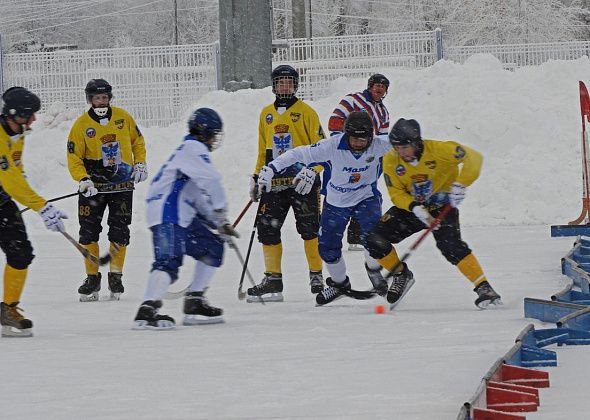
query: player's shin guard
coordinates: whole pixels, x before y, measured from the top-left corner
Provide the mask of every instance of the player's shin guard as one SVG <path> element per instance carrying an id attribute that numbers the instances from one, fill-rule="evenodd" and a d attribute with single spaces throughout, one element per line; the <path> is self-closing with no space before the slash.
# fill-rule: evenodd
<path id="1" fill-rule="evenodd" d="M 390 252 L 384 257 L 377 260 L 382 267 L 389 271 L 393 270 L 393 268 L 397 266 L 400 261 L 399 257 L 395 249 L 395 248 L 392 247 Z M 400 267 L 400 270 L 404 268 Z"/>
<path id="2" fill-rule="evenodd" d="M 263 245 L 263 251 L 265 263 L 265 272 L 272 273 L 282 273 L 281 267 L 282 253 L 282 244 L 281 243 L 274 245 Z"/>
<path id="3" fill-rule="evenodd" d="M 313 238 L 315 239 L 304 240 L 304 246 L 305 252 L 309 267 L 309 270 L 315 272 L 322 272 L 322 262 L 321 258 L 319 254 L 318 242 L 318 238 Z"/>
<path id="4" fill-rule="evenodd" d="M 21 270 L 14 268 L 10 265 L 6 264 L 4 272 L 4 300 L 7 304 L 11 304 L 19 301 L 23 290 L 28 270 L 26 268 Z"/>
<path id="5" fill-rule="evenodd" d="M 87 275 L 97 275 L 99 268 L 98 264 L 93 262 L 88 258 L 84 258 L 85 269 Z M 93 255 L 98 259 L 99 258 L 99 246 L 97 242 L 93 242 L 82 246 L 89 251 Z"/>
<path id="6" fill-rule="evenodd" d="M 126 255 L 126 246 L 110 242 L 109 253 L 111 255 L 110 268 L 110 272 L 117 273 L 122 273 Z"/>
<path id="7" fill-rule="evenodd" d="M 171 277 L 169 273 L 162 271 L 158 270 L 154 270 L 149 274 L 146 290 L 144 296 L 144 301 L 161 301 L 171 283 Z"/>
<path id="8" fill-rule="evenodd" d="M 462 274 L 476 287 L 483 282 L 487 280 L 479 263 L 475 256 L 471 252 L 457 264 L 457 267 Z"/>

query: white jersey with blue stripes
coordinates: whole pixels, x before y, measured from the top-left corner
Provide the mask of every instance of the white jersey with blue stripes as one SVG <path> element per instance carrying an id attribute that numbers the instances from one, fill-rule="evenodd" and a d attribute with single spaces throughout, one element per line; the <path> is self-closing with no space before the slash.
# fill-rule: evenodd
<path id="1" fill-rule="evenodd" d="M 365 151 L 359 153 L 351 151 L 348 145 L 348 136 L 344 134 L 336 134 L 313 145 L 299 147 L 288 151 L 273 160 L 270 164 L 277 172 L 297 162 L 301 162 L 308 166 L 315 164 L 323 164 L 330 178 L 326 186 L 326 203 L 336 207 L 351 207 L 356 205 L 367 198 L 380 194 L 377 188 L 377 180 L 382 168 L 380 158 L 390 151 L 392 147 L 387 136 L 374 136 L 372 143 Z"/>
<path id="2" fill-rule="evenodd" d="M 191 222 L 198 215 L 213 223 L 214 220 L 212 216 L 214 210 L 226 209 L 227 203 L 226 197 L 222 183 L 222 177 L 212 164 L 207 146 L 190 135 L 186 135 L 184 140 L 171 155 L 168 160 L 153 178 L 147 193 L 147 222 L 150 227 L 158 224 L 172 223 L 186 228 Z"/>

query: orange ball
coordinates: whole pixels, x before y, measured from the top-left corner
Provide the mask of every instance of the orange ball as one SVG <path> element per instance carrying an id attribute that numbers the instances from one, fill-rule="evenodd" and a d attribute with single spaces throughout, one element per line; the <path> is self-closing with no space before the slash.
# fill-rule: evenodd
<path id="1" fill-rule="evenodd" d="M 376 305 L 374 309 L 375 313 L 378 314 L 383 314 L 385 311 L 385 309 L 383 305 Z"/>

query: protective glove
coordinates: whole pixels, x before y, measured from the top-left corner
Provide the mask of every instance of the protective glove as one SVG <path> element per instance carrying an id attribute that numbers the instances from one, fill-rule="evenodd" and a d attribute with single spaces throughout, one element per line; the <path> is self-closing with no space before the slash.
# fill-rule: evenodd
<path id="1" fill-rule="evenodd" d="M 258 175 L 258 185 L 261 192 L 270 192 L 272 188 L 272 180 L 275 174 L 273 168 L 269 166 L 264 166 Z"/>
<path id="2" fill-rule="evenodd" d="M 295 177 L 293 181 L 295 185 L 295 191 L 300 194 L 304 195 L 310 192 L 314 184 L 317 173 L 311 168 L 304 167 L 300 171 Z"/>
<path id="3" fill-rule="evenodd" d="M 65 231 L 65 227 L 61 219 L 67 219 L 68 217 L 65 213 L 56 208 L 50 203 L 46 203 L 45 205 L 38 213 L 42 218 L 45 225 L 47 229 L 54 231 Z"/>
<path id="4" fill-rule="evenodd" d="M 213 215 L 215 223 L 217 227 L 219 237 L 225 242 L 229 241 L 231 237 L 240 238 L 238 233 L 231 224 L 227 218 L 225 209 L 219 209 L 215 210 Z"/>
<path id="5" fill-rule="evenodd" d="M 452 207 L 456 208 L 461 204 L 465 197 L 466 191 L 466 187 L 458 182 L 454 182 L 451 187 L 449 194 L 449 200 Z"/>
<path id="6" fill-rule="evenodd" d="M 416 205 L 412 210 L 413 214 L 425 225 L 428 227 L 431 225 L 434 220 L 434 219 L 425 207 L 421 205 Z"/>
<path id="7" fill-rule="evenodd" d="M 136 163 L 133 168 L 133 171 L 131 176 L 134 182 L 137 183 L 145 181 L 147 179 L 148 175 L 147 167 L 145 163 Z"/>
<path id="8" fill-rule="evenodd" d="M 249 188 L 249 193 L 250 199 L 254 202 L 258 202 L 260 196 L 257 181 L 258 183 L 258 175 L 254 175 L 250 177 Z"/>
<path id="9" fill-rule="evenodd" d="M 98 190 L 96 189 L 92 180 L 87 177 L 84 178 L 79 181 L 79 193 L 83 195 L 85 197 L 91 197 L 97 194 Z"/>

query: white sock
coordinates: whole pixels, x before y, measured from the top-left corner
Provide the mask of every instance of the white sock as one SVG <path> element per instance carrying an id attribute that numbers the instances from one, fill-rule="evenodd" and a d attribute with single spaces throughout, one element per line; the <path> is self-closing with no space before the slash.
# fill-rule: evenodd
<path id="1" fill-rule="evenodd" d="M 171 279 L 170 275 L 166 272 L 157 270 L 153 270 L 149 275 L 146 290 L 144 296 L 144 301 L 152 300 L 153 301 L 162 300 L 162 299 L 171 283 Z"/>
<path id="2" fill-rule="evenodd" d="M 334 263 L 325 263 L 328 271 L 333 281 L 337 283 L 344 283 L 346 280 L 346 266 L 343 258 L 342 257 Z"/>
<path id="3" fill-rule="evenodd" d="M 189 292 L 201 292 L 205 290 L 208 286 L 217 268 L 207 265 L 201 261 L 197 261 L 195 267 L 193 274 L 193 278 L 190 286 L 189 287 Z"/>
<path id="4" fill-rule="evenodd" d="M 365 248 L 364 253 L 365 261 L 370 270 L 375 270 L 380 269 L 382 268 L 380 264 L 373 258 L 372 258 L 369 253 Z"/>

